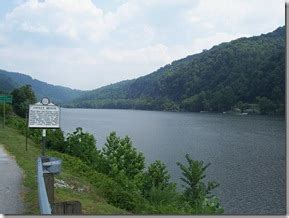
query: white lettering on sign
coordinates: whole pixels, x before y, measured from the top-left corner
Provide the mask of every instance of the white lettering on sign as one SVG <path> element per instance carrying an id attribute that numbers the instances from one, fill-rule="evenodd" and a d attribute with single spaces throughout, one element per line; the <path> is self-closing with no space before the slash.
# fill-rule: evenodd
<path id="1" fill-rule="evenodd" d="M 54 105 L 30 105 L 29 108 L 29 127 L 32 128 L 59 128 L 60 114 L 60 109 L 58 106 Z"/>

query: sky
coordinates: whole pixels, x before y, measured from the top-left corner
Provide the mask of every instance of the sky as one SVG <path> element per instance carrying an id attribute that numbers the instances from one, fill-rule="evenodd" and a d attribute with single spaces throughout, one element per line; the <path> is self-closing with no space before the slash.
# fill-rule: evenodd
<path id="1" fill-rule="evenodd" d="M 173 61 L 202 51 L 218 44 L 242 37 L 248 37 L 270 32 L 281 26 L 285 25 L 285 0 L 108 0 L 0 0 L 0 69 L 27 74 L 33 78 L 56 85 L 60 85 L 83 90 L 88 90 L 111 84 L 122 80 L 131 79 L 146 75 Z"/>

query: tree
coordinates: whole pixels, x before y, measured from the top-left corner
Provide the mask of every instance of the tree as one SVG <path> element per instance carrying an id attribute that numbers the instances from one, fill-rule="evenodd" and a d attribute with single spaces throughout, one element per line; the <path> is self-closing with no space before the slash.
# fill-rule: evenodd
<path id="1" fill-rule="evenodd" d="M 274 112 L 275 108 L 275 106 L 273 102 L 269 99 L 266 97 L 258 97 L 256 98 L 259 105 L 261 115 L 262 114 L 266 114 Z"/>
<path id="2" fill-rule="evenodd" d="M 96 147 L 96 141 L 93 135 L 89 133 L 84 133 L 81 127 L 79 127 L 71 134 L 69 133 L 66 141 L 66 145 L 65 152 L 66 152 L 83 160 L 93 166 L 97 166 L 99 162 L 99 152 Z"/>
<path id="3" fill-rule="evenodd" d="M 149 191 L 154 187 L 154 188 L 162 190 L 168 186 L 169 184 L 170 175 L 169 174 L 164 163 L 163 163 L 159 160 L 157 160 L 149 166 L 147 171 L 144 174 L 144 192 L 148 192 Z"/>
<path id="4" fill-rule="evenodd" d="M 212 102 L 213 109 L 214 111 L 218 111 L 220 112 L 230 110 L 231 108 L 234 104 L 236 100 L 236 98 L 233 91 L 231 87 L 225 87 L 215 92 L 211 104 Z"/>
<path id="5" fill-rule="evenodd" d="M 181 179 L 185 184 L 185 190 L 183 194 L 184 199 L 194 208 L 198 208 L 202 211 L 208 210 L 208 207 L 216 212 L 221 212 L 222 210 L 218 202 L 218 199 L 210 193 L 211 191 L 220 185 L 214 181 L 210 181 L 206 184 L 202 181 L 205 177 L 204 173 L 207 168 L 210 164 L 204 165 L 203 161 L 192 160 L 190 156 L 187 154 L 185 155 L 188 165 L 187 167 L 179 162 L 176 164 L 181 168 L 183 177 Z"/>
<path id="6" fill-rule="evenodd" d="M 103 162 L 103 167 L 102 169 L 104 173 L 113 177 L 118 175 L 120 172 L 130 179 L 134 179 L 134 177 L 143 171 L 144 167 L 144 157 L 142 153 L 137 151 L 135 147 L 133 147 L 131 139 L 127 136 L 124 138 L 117 137 L 115 132 L 113 132 L 107 137 L 107 141 L 101 153 L 102 158 Z"/>
<path id="7" fill-rule="evenodd" d="M 12 92 L 13 100 L 12 104 L 14 112 L 18 115 L 24 118 L 25 118 L 27 112 L 30 104 L 34 104 L 36 102 L 36 98 L 34 93 L 30 85 L 26 85 L 19 88 L 14 89 Z"/>

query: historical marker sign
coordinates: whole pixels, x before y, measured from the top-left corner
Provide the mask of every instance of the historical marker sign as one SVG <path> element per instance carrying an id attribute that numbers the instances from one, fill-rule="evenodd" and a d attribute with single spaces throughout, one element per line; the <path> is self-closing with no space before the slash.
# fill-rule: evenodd
<path id="1" fill-rule="evenodd" d="M 42 129 L 51 128 L 59 128 L 60 126 L 60 108 L 57 106 L 51 103 L 45 105 L 41 103 L 37 103 L 29 106 L 29 127 L 32 128 L 44 128 Z"/>

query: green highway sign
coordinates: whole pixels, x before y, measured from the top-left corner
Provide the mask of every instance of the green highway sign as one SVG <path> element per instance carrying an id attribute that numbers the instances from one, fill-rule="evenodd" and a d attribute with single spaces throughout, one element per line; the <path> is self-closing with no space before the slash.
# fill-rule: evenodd
<path id="1" fill-rule="evenodd" d="M 12 96 L 10 95 L 0 95 L 0 103 L 12 103 Z"/>

